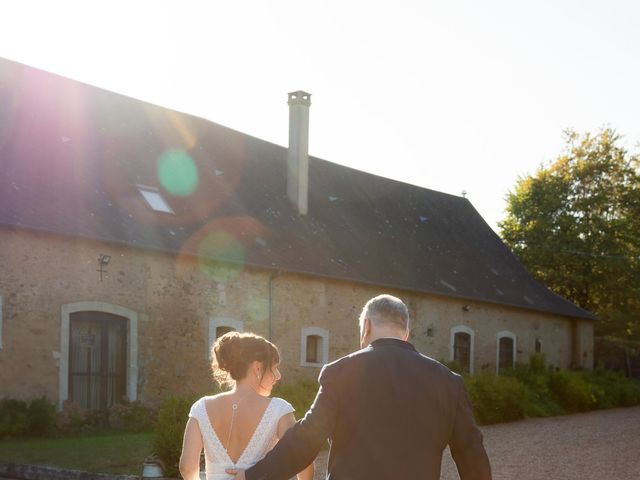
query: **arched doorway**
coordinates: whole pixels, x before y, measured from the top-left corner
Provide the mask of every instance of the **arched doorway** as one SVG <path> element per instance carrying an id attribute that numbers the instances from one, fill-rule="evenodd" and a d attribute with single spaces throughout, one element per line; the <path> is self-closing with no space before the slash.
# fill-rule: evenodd
<path id="1" fill-rule="evenodd" d="M 138 313 L 120 305 L 91 301 L 63 304 L 61 310 L 58 406 L 60 410 L 68 398 L 88 408 L 105 408 L 126 398 L 129 401 L 137 401 L 138 363 Z"/>
<path id="2" fill-rule="evenodd" d="M 456 362 L 464 372 L 474 374 L 474 331 L 469 327 L 460 325 L 453 327 L 451 330 L 450 349 L 450 360 Z"/>
<path id="3" fill-rule="evenodd" d="M 506 369 L 510 369 L 515 367 L 516 353 L 516 337 L 514 333 L 507 331 L 503 331 L 496 334 L 497 344 L 496 373 L 500 373 Z"/>
<path id="4" fill-rule="evenodd" d="M 70 313 L 69 363 L 69 389 L 68 398 L 81 407 L 89 410 L 106 409 L 125 400 L 126 396 L 127 319 L 114 314 L 96 311 L 82 311 Z"/>

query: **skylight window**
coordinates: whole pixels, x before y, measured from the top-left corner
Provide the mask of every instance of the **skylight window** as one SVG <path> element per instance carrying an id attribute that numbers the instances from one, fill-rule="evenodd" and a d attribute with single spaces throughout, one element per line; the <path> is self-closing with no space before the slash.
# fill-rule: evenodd
<path id="1" fill-rule="evenodd" d="M 149 206 L 155 211 L 164 213 L 175 214 L 171 208 L 162 196 L 159 191 L 150 187 L 138 186 L 138 189 Z"/>

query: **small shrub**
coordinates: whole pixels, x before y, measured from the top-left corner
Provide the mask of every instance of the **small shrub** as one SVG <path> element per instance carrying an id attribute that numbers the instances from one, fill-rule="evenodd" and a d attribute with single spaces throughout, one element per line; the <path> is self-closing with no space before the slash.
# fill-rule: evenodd
<path id="1" fill-rule="evenodd" d="M 166 398 L 158 411 L 153 448 L 164 464 L 165 468 L 164 477 L 176 477 L 180 474 L 178 469 L 184 432 L 188 417 L 189 410 L 195 400 L 194 398 L 178 396 L 172 396 Z"/>
<path id="2" fill-rule="evenodd" d="M 0 438 L 22 437 L 29 431 L 28 408 L 25 402 L 13 399 L 4 399 L 0 401 Z"/>
<path id="3" fill-rule="evenodd" d="M 583 373 L 584 380 L 592 386 L 596 398 L 595 405 L 596 408 L 607 408 L 622 407 L 640 405 L 640 382 L 627 378 L 620 373 L 603 371 Z"/>
<path id="4" fill-rule="evenodd" d="M 518 379 L 519 381 L 543 394 L 548 394 L 548 385 L 549 371 L 546 366 L 544 354 L 537 353 L 530 356 L 530 359 L 528 364 L 517 363 L 514 369 L 503 372 Z"/>
<path id="5" fill-rule="evenodd" d="M 466 373 L 463 368 L 461 364 L 455 360 L 447 361 L 440 359 L 438 361 L 454 372 L 461 375 Z"/>
<path id="6" fill-rule="evenodd" d="M 549 379 L 549 388 L 556 402 L 568 412 L 583 412 L 589 410 L 596 406 L 598 393 L 594 387 L 586 382 L 578 372 L 562 370 L 560 371 L 551 373 Z"/>
<path id="7" fill-rule="evenodd" d="M 474 409 L 476 420 L 481 424 L 488 424 L 512 421 L 524 418 L 527 410 L 527 387 L 511 376 L 501 376 L 485 373 L 469 377 L 465 377 L 465 381 Z"/>
<path id="8" fill-rule="evenodd" d="M 27 410 L 28 422 L 27 434 L 30 436 L 41 437 L 50 435 L 55 432 L 56 424 L 57 410 L 55 405 L 47 400 L 45 396 L 31 401 Z"/>
<path id="9" fill-rule="evenodd" d="M 63 433 L 68 434 L 75 434 L 83 430 L 87 424 L 86 411 L 78 405 L 70 400 L 66 400 L 63 404 L 62 411 L 57 414 L 56 424 L 57 428 Z"/>
<path id="10" fill-rule="evenodd" d="M 546 361 L 546 356 L 542 353 L 535 353 L 530 356 L 529 363 L 529 369 L 532 374 L 543 374 L 547 372 Z"/>
<path id="11" fill-rule="evenodd" d="M 272 396 L 282 398 L 291 403 L 295 410 L 295 414 L 297 418 L 302 418 L 308 410 L 313 402 L 317 393 L 319 386 L 317 382 L 306 379 L 280 384 L 277 384 L 273 391 Z"/>
<path id="12" fill-rule="evenodd" d="M 526 417 L 547 417 L 561 415 L 566 413 L 562 407 L 554 401 L 547 388 L 546 393 L 541 393 L 541 391 L 527 386 L 526 406 L 525 413 Z"/>
<path id="13" fill-rule="evenodd" d="M 120 404 L 116 404 L 111 407 L 108 412 L 108 421 L 109 427 L 116 430 L 120 430 L 133 433 L 149 432 L 153 430 L 154 425 L 156 418 L 155 412 L 151 408 L 147 407 L 137 401 L 135 402 L 125 402 Z"/>

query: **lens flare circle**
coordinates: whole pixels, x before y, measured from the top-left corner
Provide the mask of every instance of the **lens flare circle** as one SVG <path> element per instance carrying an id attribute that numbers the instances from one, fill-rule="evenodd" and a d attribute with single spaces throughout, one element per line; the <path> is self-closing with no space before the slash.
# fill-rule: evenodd
<path id="1" fill-rule="evenodd" d="M 255 296 L 250 298 L 247 305 L 247 314 L 251 321 L 256 323 L 260 323 L 264 322 L 268 319 L 269 313 L 269 302 L 268 297 L 264 296 Z"/>
<path id="2" fill-rule="evenodd" d="M 158 159 L 157 165 L 159 182 L 166 191 L 176 196 L 187 196 L 194 192 L 198 184 L 198 170 L 194 161 L 190 155 L 183 150 L 177 149 L 168 149 L 162 153 Z"/>
<path id="3" fill-rule="evenodd" d="M 224 232 L 214 232 L 205 236 L 199 245 L 197 251 L 199 268 L 208 276 L 217 282 L 226 283 L 234 279 L 243 270 L 245 261 L 245 250 L 243 246 L 234 236 Z"/>

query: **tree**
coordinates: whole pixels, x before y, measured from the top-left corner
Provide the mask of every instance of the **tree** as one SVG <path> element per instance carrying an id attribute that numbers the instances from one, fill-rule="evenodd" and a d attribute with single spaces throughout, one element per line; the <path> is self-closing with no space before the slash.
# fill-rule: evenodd
<path id="1" fill-rule="evenodd" d="M 593 135 L 589 133 L 582 135 L 567 130 L 565 152 L 547 167 L 541 166 L 535 174 L 519 178 L 514 190 L 507 194 L 506 219 L 499 223 L 501 236 L 532 274 L 555 292 L 597 315 L 596 334 L 628 339 L 640 340 L 640 186 L 639 157 L 628 153 L 620 144 L 620 138 L 613 129 L 604 129 Z"/>

